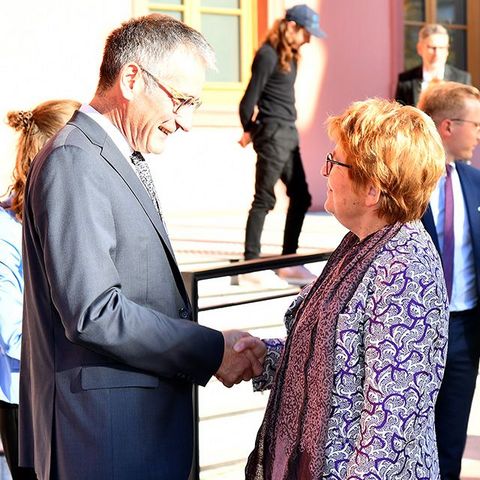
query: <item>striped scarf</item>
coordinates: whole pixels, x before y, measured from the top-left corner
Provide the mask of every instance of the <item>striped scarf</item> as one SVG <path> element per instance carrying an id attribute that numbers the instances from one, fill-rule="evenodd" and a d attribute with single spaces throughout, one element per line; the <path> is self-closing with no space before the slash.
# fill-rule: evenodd
<path id="1" fill-rule="evenodd" d="M 313 286 L 297 312 L 295 324 L 286 342 L 267 407 L 264 419 L 257 436 L 255 447 L 248 460 L 245 473 L 248 480 L 316 480 L 322 477 L 325 459 L 324 452 L 331 409 L 334 375 L 334 354 L 337 319 L 352 297 L 371 264 L 389 240 L 395 236 L 402 225 L 398 223 L 385 227 L 360 241 L 352 232 L 348 233 L 331 256 L 322 273 Z"/>

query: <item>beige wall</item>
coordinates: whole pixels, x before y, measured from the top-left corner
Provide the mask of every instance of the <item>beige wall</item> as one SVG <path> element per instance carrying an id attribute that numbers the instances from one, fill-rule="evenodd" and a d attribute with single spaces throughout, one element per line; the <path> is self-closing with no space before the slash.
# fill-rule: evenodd
<path id="1" fill-rule="evenodd" d="M 296 88 L 302 153 L 314 201 L 313 209 L 320 209 L 323 205 L 325 182 L 319 173 L 323 159 L 332 146 L 325 133 L 324 122 L 328 115 L 341 112 L 351 101 L 372 96 L 390 96 L 401 60 L 400 39 L 401 3 L 382 0 L 319 0 L 305 2 L 320 12 L 322 28 L 329 34 L 326 40 L 312 39 L 311 43 L 302 48 L 302 58 Z M 0 43 L 2 50 L 2 94 L 0 98 L 0 116 L 4 118 L 7 111 L 13 109 L 28 109 L 46 99 L 68 97 L 88 102 L 92 97 L 96 84 L 103 45 L 108 32 L 132 14 L 131 0 L 25 0 L 21 2 L 9 0 L 3 3 Z M 165 208 L 172 214 L 219 210 L 247 211 L 252 198 L 255 163 L 255 156 L 251 146 L 242 150 L 236 142 L 241 133 L 236 103 L 209 111 L 208 106 L 198 113 L 196 128 L 187 135 L 181 134 L 172 138 L 165 154 L 152 160 L 152 168 Z M 13 165 L 15 134 L 0 121 L 0 192 L 5 191 Z M 272 8 L 268 13 L 271 21 L 283 12 L 283 5 L 290 6 L 297 1 L 267 0 Z M 278 208 L 285 208 L 285 198 L 281 196 Z"/>
<path id="2" fill-rule="evenodd" d="M 4 192 L 9 182 L 14 157 L 15 135 L 11 128 L 6 125 L 4 120 L 7 112 L 13 110 L 29 109 L 44 100 L 58 98 L 73 98 L 87 103 L 93 95 L 96 86 L 103 45 L 107 34 L 112 28 L 131 15 L 131 0 L 24 0 L 20 1 L 4 0 L 2 6 L 0 36 L 1 61 L 0 69 L 2 93 L 0 100 L 0 193 Z"/>

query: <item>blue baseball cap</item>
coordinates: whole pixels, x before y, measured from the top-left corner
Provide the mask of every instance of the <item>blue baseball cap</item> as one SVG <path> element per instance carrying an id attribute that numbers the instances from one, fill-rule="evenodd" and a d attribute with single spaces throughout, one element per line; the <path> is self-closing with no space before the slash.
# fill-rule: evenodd
<path id="1" fill-rule="evenodd" d="M 326 37 L 326 33 L 320 29 L 319 23 L 320 19 L 318 14 L 313 10 L 305 4 L 296 5 L 288 9 L 286 13 L 285 17 L 287 21 L 294 21 L 298 25 L 306 29 L 310 34 L 319 38 L 323 38 Z"/>

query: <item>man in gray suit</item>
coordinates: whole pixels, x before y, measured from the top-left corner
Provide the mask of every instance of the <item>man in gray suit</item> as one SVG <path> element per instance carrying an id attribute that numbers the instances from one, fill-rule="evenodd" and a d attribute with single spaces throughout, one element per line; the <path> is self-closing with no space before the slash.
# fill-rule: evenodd
<path id="1" fill-rule="evenodd" d="M 212 49 L 198 32 L 169 16 L 151 15 L 128 21 L 111 33 L 106 43 L 97 91 L 91 103 L 84 106 L 35 159 L 29 176 L 25 198 L 24 231 L 25 299 L 20 405 L 20 464 L 34 467 L 39 479 L 87 480 L 184 479 L 189 475 L 193 449 L 192 384 L 205 385 L 214 373 L 227 387 L 260 373 L 265 350 L 261 341 L 251 337 L 247 354 L 234 351 L 236 340 L 249 334 L 237 331 L 220 332 L 192 323 L 190 305 L 161 216 L 159 204 L 148 166 L 140 153 L 160 153 L 168 136 L 180 129 L 189 131 L 207 69 L 214 61 Z"/>
<path id="2" fill-rule="evenodd" d="M 419 31 L 417 47 L 417 52 L 422 60 L 422 64 L 409 70 L 399 74 L 395 97 L 396 100 L 403 104 L 416 106 L 418 102 L 421 92 L 425 90 L 432 80 L 439 81 L 437 80 L 453 81 L 465 84 L 471 85 L 471 77 L 469 73 L 459 69 L 446 63 L 449 52 L 449 38 L 448 31 L 441 24 L 427 24 Z"/>

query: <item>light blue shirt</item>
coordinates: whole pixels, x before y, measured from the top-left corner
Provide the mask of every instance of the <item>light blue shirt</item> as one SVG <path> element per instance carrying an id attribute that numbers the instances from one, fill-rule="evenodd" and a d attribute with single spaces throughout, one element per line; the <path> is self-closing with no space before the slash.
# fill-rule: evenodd
<path id="1" fill-rule="evenodd" d="M 18 404 L 19 377 L 20 355 L 22 327 L 24 281 L 23 276 L 23 266 L 21 254 L 21 244 L 22 230 L 21 225 L 15 218 L 13 213 L 0 207 L 0 400 L 12 403 Z"/>
<path id="2" fill-rule="evenodd" d="M 465 203 L 460 181 L 457 170 L 454 163 L 451 163 L 452 167 L 452 184 L 454 200 L 454 239 L 455 243 L 454 252 L 454 262 L 452 294 L 450 304 L 450 311 L 460 311 L 472 309 L 476 306 L 477 302 L 475 271 L 472 241 Z M 443 175 L 432 195 L 430 203 L 435 224 L 440 248 L 442 251 L 443 245 L 444 203 L 444 188 L 446 175 Z"/>

